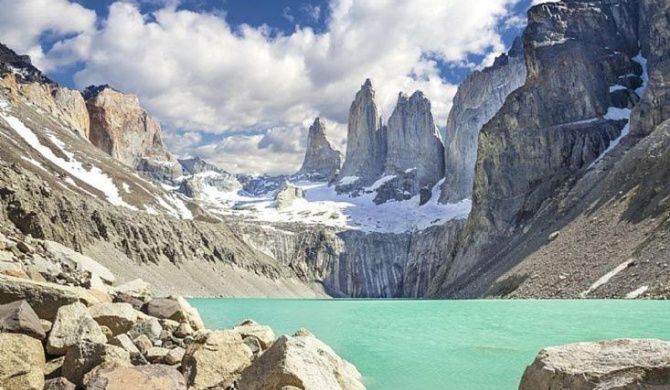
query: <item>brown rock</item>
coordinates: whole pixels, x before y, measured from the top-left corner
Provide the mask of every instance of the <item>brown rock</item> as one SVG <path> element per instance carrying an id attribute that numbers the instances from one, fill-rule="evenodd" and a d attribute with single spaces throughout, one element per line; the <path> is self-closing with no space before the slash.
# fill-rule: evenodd
<path id="1" fill-rule="evenodd" d="M 0 331 L 12 333 L 21 333 L 41 340 L 45 338 L 46 334 L 39 319 L 36 314 L 30 306 L 25 300 L 19 301 L 0 306 Z"/>
<path id="2" fill-rule="evenodd" d="M 1 271 L 0 272 L 2 274 L 11 277 L 30 280 L 31 279 L 25 272 L 21 270 L 11 269 L 6 269 Z"/>
<path id="3" fill-rule="evenodd" d="M 174 298 L 162 298 L 154 299 L 147 303 L 144 308 L 144 312 L 149 315 L 161 319 L 168 319 L 180 323 L 185 321 L 189 323 L 193 330 L 197 331 L 198 330 L 205 329 L 203 323 L 196 309 L 191 306 L 184 298 L 180 297 Z"/>
<path id="4" fill-rule="evenodd" d="M 239 333 L 229 330 L 214 331 L 199 338 L 193 343 L 187 346 L 186 352 L 182 362 L 182 370 L 191 390 L 202 390 L 212 386 L 221 384 L 232 385 L 238 378 L 242 370 L 251 364 L 252 353 L 244 343 Z"/>
<path id="5" fill-rule="evenodd" d="M 43 349 L 40 341 L 32 337 L 20 334 L 0 333 L 0 344 L 2 353 L 0 353 L 0 388 L 4 388 L 8 390 L 41 390 L 44 386 L 44 376 L 45 358 Z"/>
<path id="6" fill-rule="evenodd" d="M 241 334 L 243 338 L 250 336 L 256 337 L 259 341 L 261 345 L 262 349 L 266 349 L 273 343 L 275 339 L 275 335 L 272 329 L 268 326 L 261 325 L 252 320 L 246 320 L 241 323 L 233 328 L 233 330 Z"/>
<path id="7" fill-rule="evenodd" d="M 85 374 L 95 367 L 103 363 L 110 362 L 125 366 L 130 366 L 130 357 L 128 352 L 119 347 L 105 344 L 84 341 L 71 346 L 68 350 L 63 365 L 62 370 L 63 376 L 76 385 L 81 384 Z"/>
<path id="8" fill-rule="evenodd" d="M 542 349 L 532 364 L 526 368 L 518 390 L 547 390 L 560 389 L 583 390 L 623 390 L 646 389 L 670 389 L 670 342 L 644 339 L 620 339 L 611 341 L 578 343 Z"/>
<path id="9" fill-rule="evenodd" d="M 139 335 L 134 341 L 134 343 L 142 354 L 146 354 L 149 349 L 153 347 L 153 342 L 144 334 Z"/>
<path id="10" fill-rule="evenodd" d="M 137 315 L 133 307 L 127 303 L 103 303 L 91 307 L 89 311 L 94 320 L 101 326 L 107 326 L 111 331 L 113 336 L 127 332 L 134 326 L 137 321 Z"/>
<path id="11" fill-rule="evenodd" d="M 164 363 L 170 365 L 176 365 L 181 363 L 185 354 L 185 349 L 184 349 L 180 347 L 176 347 L 176 348 L 170 350 L 165 356 L 163 360 Z"/>
<path id="12" fill-rule="evenodd" d="M 115 364 L 103 364 L 86 376 L 85 383 L 85 390 L 186 390 L 186 382 L 182 374 L 174 368 L 164 365 L 152 365 L 136 367 L 128 367 Z"/>
<path id="13" fill-rule="evenodd" d="M 56 358 L 46 362 L 44 371 L 44 375 L 46 379 L 54 379 L 62 376 L 62 367 L 65 357 L 66 356 L 60 356 Z"/>
<path id="14" fill-rule="evenodd" d="M 169 349 L 158 347 L 152 347 L 147 350 L 147 351 L 145 355 L 146 359 L 151 363 L 163 363 L 165 357 L 170 351 Z"/>

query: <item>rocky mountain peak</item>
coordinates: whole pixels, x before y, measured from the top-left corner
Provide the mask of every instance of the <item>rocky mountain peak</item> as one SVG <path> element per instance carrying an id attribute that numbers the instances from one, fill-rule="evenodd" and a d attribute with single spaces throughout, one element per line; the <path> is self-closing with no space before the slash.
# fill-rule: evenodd
<path id="1" fill-rule="evenodd" d="M 382 123 L 380 108 L 375 96 L 375 91 L 371 80 L 367 79 L 357 94 L 350 108 L 348 125 L 347 148 L 344 164 L 338 176 L 338 183 L 342 184 L 343 178 L 348 178 L 345 183 L 364 185 L 372 182 L 382 173 L 386 152 L 386 130 Z"/>
<path id="2" fill-rule="evenodd" d="M 341 155 L 338 151 L 334 150 L 326 137 L 326 129 L 324 123 L 317 117 L 309 130 L 308 135 L 307 147 L 304 160 L 302 166 L 296 175 L 306 175 L 311 178 L 318 179 L 329 180 L 335 176 L 339 170 L 341 165 Z"/>
<path id="3" fill-rule="evenodd" d="M 32 82 L 55 84 L 53 81 L 46 76 L 38 69 L 33 65 L 30 56 L 26 55 L 20 55 L 1 43 L 0 44 L 0 76 L 10 73 L 14 73 L 19 81 L 23 82 L 34 83 Z"/>

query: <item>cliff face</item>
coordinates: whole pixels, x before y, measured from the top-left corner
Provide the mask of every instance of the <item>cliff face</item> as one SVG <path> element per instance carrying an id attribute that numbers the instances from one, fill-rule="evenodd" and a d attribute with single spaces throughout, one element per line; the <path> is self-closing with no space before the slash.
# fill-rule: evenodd
<path id="1" fill-rule="evenodd" d="M 336 176 L 341 166 L 341 155 L 338 151 L 334 150 L 326 137 L 325 126 L 317 117 L 309 130 L 308 136 L 307 147 L 303 163 L 296 176 L 305 176 L 315 180 L 329 180 Z"/>
<path id="2" fill-rule="evenodd" d="M 445 148 L 445 181 L 442 186 L 440 201 L 444 203 L 455 203 L 472 196 L 479 131 L 499 110 L 510 93 L 524 84 L 526 77 L 522 40 L 517 38 L 509 52 L 498 57 L 492 66 L 486 68 L 481 71 L 476 71 L 467 77 L 459 87 L 453 101 L 453 105 L 449 115 L 446 127 Z"/>
<path id="3" fill-rule="evenodd" d="M 415 170 L 416 188 L 431 188 L 444 177 L 444 148 L 438 129 L 433 120 L 430 101 L 419 90 L 410 96 L 400 93 L 397 104 L 388 122 L 387 141 L 387 153 L 384 168 L 384 175 L 401 175 Z M 413 194 L 419 193 L 416 189 Z"/>
<path id="4" fill-rule="evenodd" d="M 372 83 L 368 78 L 357 94 L 350 108 L 348 126 L 346 157 L 337 179 L 339 184 L 345 188 L 353 184 L 361 186 L 370 184 L 376 180 L 382 172 L 386 155 L 386 128 L 382 126 L 381 113 L 376 98 Z"/>
<path id="5" fill-rule="evenodd" d="M 163 181 L 170 181 L 170 179 L 181 175 L 181 167 L 163 144 L 160 125 L 140 106 L 137 96 L 119 92 L 108 86 L 91 86 L 84 92 L 91 125 L 89 138 L 92 144 L 129 166 L 148 176 Z"/>
<path id="6" fill-rule="evenodd" d="M 620 1 L 574 1 L 536 6 L 529 11 L 529 24 L 523 36 L 528 76 L 525 85 L 509 95 L 500 111 L 483 128 L 480 134 L 473 195 L 473 208 L 453 263 L 441 268 L 430 292 L 435 296 L 470 296 L 484 294 L 495 278 L 538 251 L 540 245 L 552 231 L 545 231 L 559 221 L 565 226 L 566 209 L 585 209 L 590 204 L 583 198 L 599 199 L 606 188 L 593 186 L 603 177 L 583 176 L 590 166 L 606 168 L 636 142 L 636 137 L 625 138 L 624 143 L 603 161 L 597 159 L 609 148 L 613 148 L 628 131 L 635 135 L 647 132 L 646 128 L 662 120 L 663 106 L 667 104 L 667 84 L 662 81 L 666 54 L 654 56 L 651 42 L 656 42 L 658 53 L 667 53 L 667 40 L 654 38 L 654 25 L 667 23 L 667 2 Z M 644 90 L 647 72 L 657 74 L 657 86 L 647 88 L 658 92 L 642 95 L 647 107 L 637 103 Z M 594 264 L 610 264 L 607 254 L 601 253 L 591 260 Z M 565 246 L 563 256 L 572 251 Z"/>

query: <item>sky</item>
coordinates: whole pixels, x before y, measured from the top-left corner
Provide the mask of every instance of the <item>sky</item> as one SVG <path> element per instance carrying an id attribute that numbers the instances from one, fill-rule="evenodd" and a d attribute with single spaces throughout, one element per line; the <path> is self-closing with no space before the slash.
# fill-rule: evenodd
<path id="1" fill-rule="evenodd" d="M 422 90 L 432 103 L 432 111 L 439 126 L 444 126 L 458 84 L 471 72 L 491 64 L 494 58 L 508 49 L 526 24 L 525 11 L 538 0 L 175 0 L 0 0 L 0 41 L 21 54 L 29 54 L 36 66 L 62 85 L 80 90 L 91 84 L 108 84 L 121 91 L 138 95 L 142 106 L 162 124 L 165 142 L 173 153 L 182 157 L 199 156 L 231 172 L 282 174 L 297 172 L 304 155 L 308 127 L 318 115 L 326 124 L 328 137 L 335 148 L 345 151 L 348 109 L 356 93 L 367 77 L 373 80 L 385 121 L 390 116 L 399 92 Z"/>

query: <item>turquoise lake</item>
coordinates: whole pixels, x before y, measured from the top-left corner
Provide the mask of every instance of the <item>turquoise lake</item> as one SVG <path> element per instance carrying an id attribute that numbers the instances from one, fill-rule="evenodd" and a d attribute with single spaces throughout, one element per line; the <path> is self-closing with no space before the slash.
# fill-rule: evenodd
<path id="1" fill-rule="evenodd" d="M 530 300 L 520 301 L 497 300 L 459 301 L 372 300 L 292 300 L 270 299 L 190 299 L 191 303 L 199 310 L 207 327 L 217 329 L 230 328 L 248 317 L 270 326 L 279 334 L 292 334 L 301 327 L 306 327 L 343 357 L 356 365 L 365 378 L 366 387 L 371 390 L 430 390 L 437 389 L 474 390 L 497 390 L 516 389 L 524 369 L 542 347 L 573 342 L 629 337 L 670 339 L 670 302 L 657 301 L 587 300 L 553 301 Z"/>

